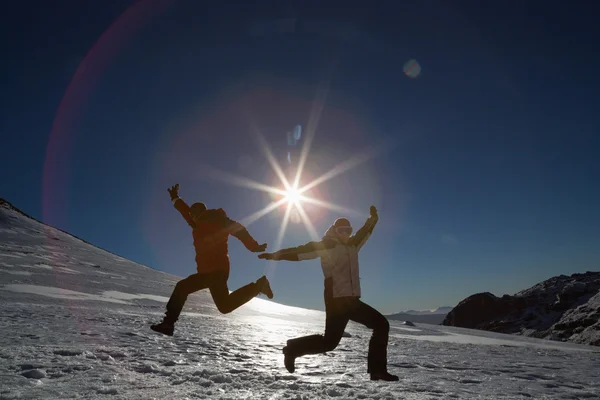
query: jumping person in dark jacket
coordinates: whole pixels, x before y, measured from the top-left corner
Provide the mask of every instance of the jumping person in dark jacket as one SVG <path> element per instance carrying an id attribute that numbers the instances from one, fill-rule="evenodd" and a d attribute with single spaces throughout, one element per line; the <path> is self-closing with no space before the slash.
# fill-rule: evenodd
<path id="1" fill-rule="evenodd" d="M 376 207 L 370 206 L 370 216 L 362 228 L 352 235 L 352 228 L 347 218 L 338 218 L 328 230 L 321 241 L 308 243 L 298 247 L 280 250 L 274 253 L 264 253 L 257 256 L 262 259 L 296 261 L 321 258 L 321 264 L 325 279 L 324 293 L 326 313 L 325 335 L 312 335 L 289 340 L 283 350 L 285 366 L 290 373 L 295 371 L 295 359 L 304 355 L 322 353 L 334 350 L 340 342 L 346 326 L 350 320 L 360 323 L 373 330 L 369 345 L 367 370 L 370 374 L 371 380 L 397 381 L 398 377 L 387 372 L 387 351 L 389 323 L 382 314 L 359 299 L 361 295 L 359 274 L 358 253 L 371 234 L 378 220 Z"/>
<path id="2" fill-rule="evenodd" d="M 162 322 L 151 326 L 152 330 L 171 336 L 173 335 L 174 325 L 178 318 L 189 294 L 208 288 L 219 311 L 225 314 L 230 313 L 262 292 L 269 298 L 273 298 L 273 294 L 266 276 L 263 276 L 256 281 L 229 293 L 227 282 L 229 277 L 230 267 L 228 251 L 228 238 L 231 234 L 241 241 L 247 249 L 253 252 L 261 252 L 266 250 L 267 244 L 259 245 L 248 232 L 244 226 L 228 218 L 223 209 L 207 209 L 203 203 L 194 203 L 190 208 L 178 195 L 179 184 L 168 190 L 175 207 L 193 229 L 193 236 L 196 255 L 197 273 L 189 276 L 177 283 L 166 307 L 166 314 Z"/>

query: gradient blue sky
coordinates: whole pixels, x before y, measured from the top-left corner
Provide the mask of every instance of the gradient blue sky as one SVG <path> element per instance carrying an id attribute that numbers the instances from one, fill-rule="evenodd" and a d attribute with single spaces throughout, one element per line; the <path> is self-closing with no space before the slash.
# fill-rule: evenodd
<path id="1" fill-rule="evenodd" d="M 2 21 L 0 195 L 34 216 L 118 254 L 160 270 L 184 276 L 195 271 L 191 232 L 169 201 L 166 187 L 179 182 L 183 199 L 223 208 L 238 221 L 268 204 L 270 197 L 265 193 L 224 183 L 208 167 L 271 184 L 278 182 L 257 141 L 256 130 L 263 135 L 282 166 L 290 149 L 297 157 L 301 146 L 289 147 L 285 133 L 298 123 L 304 127 L 304 139 L 311 119 L 317 123 L 304 178 L 305 183 L 343 161 L 383 143 L 387 150 L 357 167 L 317 187 L 314 196 L 367 214 L 371 203 L 378 207 L 381 220 L 360 258 L 363 299 L 384 312 L 453 305 L 474 292 L 513 293 L 554 275 L 597 270 L 600 251 L 600 165 L 598 11 L 593 2 L 445 1 L 354 3 L 326 7 L 291 1 L 247 2 L 142 1 L 130 8 L 130 1 L 101 2 L 45 1 L 9 4 Z M 231 290 L 268 273 L 279 303 L 322 309 L 322 274 L 318 260 L 295 263 L 261 261 L 231 238 Z M 248 226 L 250 233 L 273 248 L 284 212 L 280 209 Z M 320 234 L 341 214 L 307 206 L 307 213 Z M 311 239 L 302 224 L 290 223 L 282 246 L 294 246 Z M 403 75 L 403 63 L 416 58 L 423 70 L 417 80 Z M 365 219 L 349 216 L 357 228 Z"/>

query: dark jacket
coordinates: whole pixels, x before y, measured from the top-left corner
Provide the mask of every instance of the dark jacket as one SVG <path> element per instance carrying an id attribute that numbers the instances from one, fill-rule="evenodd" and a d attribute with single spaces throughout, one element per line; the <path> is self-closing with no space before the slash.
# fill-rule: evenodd
<path id="1" fill-rule="evenodd" d="M 233 220 L 229 219 L 223 209 L 209 209 L 193 220 L 190 213 L 190 208 L 182 199 L 178 198 L 174 200 L 174 207 L 179 211 L 186 221 L 193 229 L 194 246 L 196 254 L 197 271 L 200 273 L 206 273 L 224 270 L 229 270 L 228 239 L 229 235 L 232 235 L 241 241 L 248 250 L 255 251 L 259 244 L 252 237 L 244 226 Z"/>

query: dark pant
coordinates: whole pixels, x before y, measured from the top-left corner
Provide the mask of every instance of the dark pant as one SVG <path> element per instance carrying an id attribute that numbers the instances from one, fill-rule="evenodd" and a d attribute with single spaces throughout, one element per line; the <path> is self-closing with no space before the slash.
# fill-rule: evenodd
<path id="1" fill-rule="evenodd" d="M 351 320 L 374 330 L 369 343 L 368 360 L 368 371 L 372 373 L 387 371 L 387 350 L 389 327 L 389 323 L 385 317 L 375 309 L 356 298 L 330 298 L 326 303 L 326 323 L 324 335 L 312 335 L 288 340 L 286 352 L 296 357 L 311 354 L 317 354 L 331 351 L 337 347 L 343 335 L 347 323 Z"/>
<path id="2" fill-rule="evenodd" d="M 258 285 L 251 283 L 242 287 L 231 293 L 229 293 L 227 282 L 229 275 L 229 270 L 207 273 L 196 273 L 182 280 L 177 283 L 166 307 L 167 308 L 165 321 L 175 323 L 179 317 L 188 295 L 200 290 L 208 288 L 217 307 L 220 312 L 226 314 L 231 312 L 249 301 L 254 297 L 258 295 L 260 291 Z"/>

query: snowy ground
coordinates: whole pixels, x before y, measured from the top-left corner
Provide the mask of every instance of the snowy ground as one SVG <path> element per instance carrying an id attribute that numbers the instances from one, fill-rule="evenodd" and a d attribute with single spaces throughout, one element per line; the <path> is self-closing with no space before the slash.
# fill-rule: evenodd
<path id="1" fill-rule="evenodd" d="M 0 206 L 0 399 L 66 399 L 70 398 L 153 399 L 256 399 L 447 399 L 520 399 L 600 399 L 600 350 L 595 347 L 431 325 L 406 326 L 392 320 L 389 351 L 389 370 L 401 377 L 398 383 L 369 382 L 366 372 L 366 348 L 370 332 L 359 325 L 349 324 L 348 334 L 334 352 L 298 359 L 296 374 L 289 374 L 284 368 L 281 350 L 286 340 L 300 335 L 323 332 L 324 313 L 279 305 L 259 298 L 225 317 L 217 312 L 205 291 L 191 296 L 173 338 L 161 336 L 148 329 L 148 325 L 160 319 L 168 296 L 177 278 L 122 259 Z"/>

